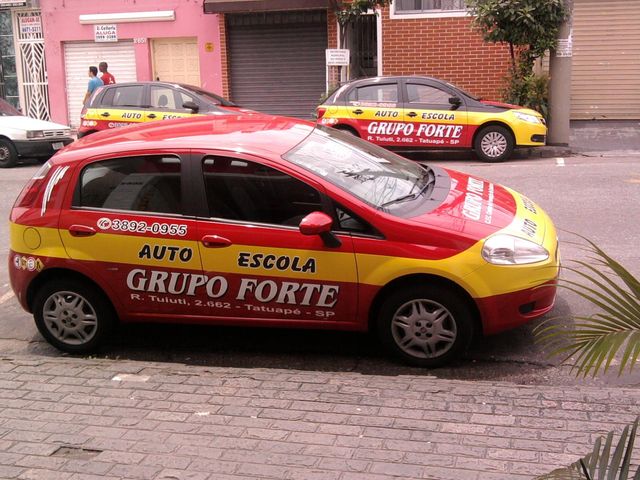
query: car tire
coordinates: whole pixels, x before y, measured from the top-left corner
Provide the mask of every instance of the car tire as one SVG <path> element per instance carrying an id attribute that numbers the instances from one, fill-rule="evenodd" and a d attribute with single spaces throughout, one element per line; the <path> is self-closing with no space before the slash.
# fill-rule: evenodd
<path id="1" fill-rule="evenodd" d="M 0 168 L 10 168 L 16 165 L 18 159 L 18 155 L 14 145 L 9 139 L 4 138 L 0 138 Z"/>
<path id="2" fill-rule="evenodd" d="M 470 345 L 473 334 L 473 317 L 465 299 L 451 289 L 438 285 L 429 285 L 399 289 L 390 294 L 382 304 L 377 317 L 377 333 L 382 343 L 394 356 L 411 365 L 422 367 L 439 367 L 461 357 Z"/>
<path id="3" fill-rule="evenodd" d="M 92 286 L 74 279 L 63 279 L 45 283 L 36 293 L 33 304 L 33 312 L 36 325 L 39 331 L 48 342 L 61 351 L 74 354 L 81 354 L 93 352 L 103 343 L 110 333 L 115 323 L 115 313 L 109 301 L 101 291 Z"/>
<path id="4" fill-rule="evenodd" d="M 512 154 L 515 147 L 515 142 L 512 134 L 507 128 L 496 125 L 493 125 L 482 128 L 475 138 L 474 143 L 474 150 L 479 159 L 485 162 L 489 162 L 493 163 L 502 162 L 508 159 Z"/>

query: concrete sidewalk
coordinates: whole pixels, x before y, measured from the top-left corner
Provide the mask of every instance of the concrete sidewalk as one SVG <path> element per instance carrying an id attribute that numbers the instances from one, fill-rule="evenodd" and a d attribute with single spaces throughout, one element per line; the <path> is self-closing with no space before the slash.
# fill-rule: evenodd
<path id="1" fill-rule="evenodd" d="M 230 480 L 263 478 L 348 480 L 417 479 L 525 479 L 571 463 L 591 449 L 596 437 L 611 430 L 619 431 L 640 412 L 640 391 L 629 389 L 523 386 L 506 383 L 452 381 L 426 376 L 390 376 L 284 370 L 205 367 L 175 364 L 37 356 L 0 357 L 0 479 L 109 480 L 113 479 Z"/>

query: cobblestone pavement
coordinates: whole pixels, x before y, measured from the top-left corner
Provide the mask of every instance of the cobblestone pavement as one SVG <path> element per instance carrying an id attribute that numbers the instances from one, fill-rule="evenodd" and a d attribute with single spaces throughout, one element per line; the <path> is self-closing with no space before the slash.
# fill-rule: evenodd
<path id="1" fill-rule="evenodd" d="M 260 478 L 349 480 L 416 479 L 525 479 L 570 463 L 589 451 L 597 436 L 613 429 L 619 432 L 640 410 L 640 390 L 614 388 L 521 386 L 508 383 L 443 380 L 428 376 L 389 376 L 289 370 L 206 367 L 161 363 L 36 356 L 0 357 L 0 479 L 108 480 L 112 479 L 231 480 Z"/>

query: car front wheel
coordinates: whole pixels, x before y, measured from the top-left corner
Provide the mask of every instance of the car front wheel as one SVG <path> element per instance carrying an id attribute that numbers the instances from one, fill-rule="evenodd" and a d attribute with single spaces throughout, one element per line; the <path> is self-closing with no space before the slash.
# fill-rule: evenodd
<path id="1" fill-rule="evenodd" d="M 73 279 L 48 282 L 40 288 L 35 297 L 33 307 L 34 317 L 37 328 L 49 343 L 60 350 L 70 353 L 87 353 L 96 350 L 110 333 L 115 320 L 115 315 L 110 304 L 102 292 L 90 285 L 83 284 Z"/>
<path id="2" fill-rule="evenodd" d="M 474 143 L 474 151 L 482 161 L 489 162 L 501 162 L 507 160 L 513 152 L 515 144 L 512 134 L 504 127 L 496 125 L 492 125 L 487 127 L 482 128 L 476 137 Z"/>
<path id="3" fill-rule="evenodd" d="M 10 140 L 4 138 L 0 138 L 0 168 L 9 168 L 15 166 L 18 158 L 18 155 L 14 145 Z"/>
<path id="4" fill-rule="evenodd" d="M 461 356 L 469 346 L 473 331 L 472 316 L 464 300 L 452 290 L 438 285 L 431 286 L 418 286 L 395 291 L 384 302 L 379 312 L 377 325 L 379 337 L 388 350 L 405 362 L 414 365 L 424 367 L 439 367 Z"/>

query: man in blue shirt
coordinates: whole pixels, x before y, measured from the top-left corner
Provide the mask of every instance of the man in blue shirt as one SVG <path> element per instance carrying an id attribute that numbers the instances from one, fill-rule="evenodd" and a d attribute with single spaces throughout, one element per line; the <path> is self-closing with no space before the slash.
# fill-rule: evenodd
<path id="1" fill-rule="evenodd" d="M 94 66 L 90 66 L 88 74 L 90 78 L 88 84 L 88 88 L 83 101 L 83 106 L 87 101 L 96 88 L 103 85 L 103 81 L 97 76 L 98 69 Z"/>

